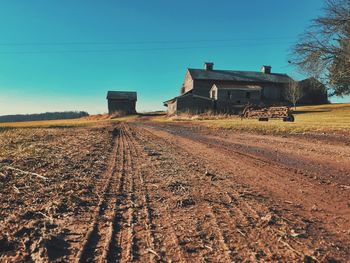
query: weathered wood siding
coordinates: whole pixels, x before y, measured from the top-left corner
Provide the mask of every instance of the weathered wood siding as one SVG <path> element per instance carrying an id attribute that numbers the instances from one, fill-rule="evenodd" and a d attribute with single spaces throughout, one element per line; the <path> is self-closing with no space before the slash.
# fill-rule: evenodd
<path id="1" fill-rule="evenodd" d="M 285 92 L 286 84 L 268 84 L 268 83 L 261 86 L 263 87 L 262 94 L 262 98 L 264 101 L 279 102 L 283 102 L 285 99 Z"/>
<path id="2" fill-rule="evenodd" d="M 210 96 L 209 92 L 213 85 L 216 84 L 229 84 L 233 82 L 216 81 L 206 80 L 194 80 L 193 83 L 193 88 L 194 86 L 193 92 L 194 94 L 206 97 L 208 97 Z"/>
<path id="3" fill-rule="evenodd" d="M 261 98 L 261 94 L 260 91 L 251 91 L 235 90 L 231 90 L 219 89 L 217 95 L 218 93 L 217 98 L 218 102 L 227 102 L 235 104 L 247 104 L 248 102 L 255 103 L 259 103 Z M 247 97 L 247 93 L 249 93 L 249 97 Z"/>
<path id="4" fill-rule="evenodd" d="M 232 89 L 218 89 L 216 85 L 214 85 L 211 90 L 211 98 L 215 99 L 214 106 L 214 111 L 222 113 L 236 113 L 238 109 L 237 106 L 241 106 L 250 103 L 255 104 L 259 104 L 261 101 L 261 90 L 244 90 L 236 89 L 238 90 Z"/>
<path id="5" fill-rule="evenodd" d="M 168 115 L 173 115 L 179 113 L 187 113 L 185 112 L 197 114 L 198 113 L 202 113 L 213 109 L 213 101 L 206 99 L 196 97 L 191 94 L 188 95 L 183 97 L 177 98 L 174 102 L 168 103 Z"/>
<path id="6" fill-rule="evenodd" d="M 177 100 L 172 101 L 174 102 L 169 102 L 167 105 L 167 113 L 168 115 L 172 115 L 176 114 L 177 110 Z"/>
<path id="7" fill-rule="evenodd" d="M 136 112 L 136 101 L 126 100 L 124 100 L 108 99 L 108 108 L 109 114 L 118 113 L 131 114 L 135 114 Z"/>

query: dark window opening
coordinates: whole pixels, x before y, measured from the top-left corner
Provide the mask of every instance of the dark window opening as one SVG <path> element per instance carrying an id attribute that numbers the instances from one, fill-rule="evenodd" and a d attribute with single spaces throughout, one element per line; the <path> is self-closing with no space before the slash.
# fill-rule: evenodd
<path id="1" fill-rule="evenodd" d="M 183 85 L 181 88 L 181 94 L 184 94 L 185 92 L 185 87 Z"/>
<path id="2" fill-rule="evenodd" d="M 215 91 L 216 90 L 212 90 L 212 94 L 211 95 L 212 99 L 216 99 L 215 96 L 216 98 Z"/>
<path id="3" fill-rule="evenodd" d="M 232 95 L 230 91 L 228 91 L 227 94 L 227 98 L 228 100 L 232 99 Z"/>
<path id="4" fill-rule="evenodd" d="M 251 98 L 251 96 L 250 92 L 246 92 L 246 98 L 249 99 Z"/>

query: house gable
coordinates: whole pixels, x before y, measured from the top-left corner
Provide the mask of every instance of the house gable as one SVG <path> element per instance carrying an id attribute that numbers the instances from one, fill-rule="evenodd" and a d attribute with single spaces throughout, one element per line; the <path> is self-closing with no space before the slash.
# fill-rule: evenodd
<path id="1" fill-rule="evenodd" d="M 188 69 L 187 72 L 186 72 L 183 84 L 181 88 L 180 94 L 184 94 L 188 92 L 193 89 L 194 85 L 194 82 L 192 77 Z"/>

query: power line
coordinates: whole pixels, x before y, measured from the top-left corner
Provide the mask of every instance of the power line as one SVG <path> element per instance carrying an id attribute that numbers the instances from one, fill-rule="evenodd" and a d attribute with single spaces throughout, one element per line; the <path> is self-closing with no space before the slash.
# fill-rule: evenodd
<path id="1" fill-rule="evenodd" d="M 107 49 L 88 49 L 54 50 L 36 50 L 30 51 L 26 50 L 22 51 L 0 51 L 0 54 L 52 54 L 75 53 L 103 53 L 126 52 L 131 52 L 156 51 L 179 50 L 203 49 L 231 48 L 248 47 L 255 47 L 275 45 L 282 45 L 291 44 L 294 42 L 275 42 L 271 43 L 251 43 L 231 45 L 227 45 L 205 46 L 189 46 L 167 47 L 158 47 L 142 48 L 144 47 L 138 48 L 129 48 Z"/>
<path id="2" fill-rule="evenodd" d="M 184 43 L 202 43 L 209 42 L 207 43 L 217 42 L 221 42 L 244 41 L 250 41 L 273 40 L 282 40 L 295 39 L 292 37 L 261 37 L 257 38 L 242 38 L 220 39 L 208 39 L 186 40 L 161 40 L 139 41 L 100 41 L 102 42 L 96 41 L 75 41 L 53 42 L 6 42 L 0 43 L 0 46 L 48 46 L 81 45 L 120 45 L 127 44 L 125 45 L 140 44 L 155 44 Z"/>

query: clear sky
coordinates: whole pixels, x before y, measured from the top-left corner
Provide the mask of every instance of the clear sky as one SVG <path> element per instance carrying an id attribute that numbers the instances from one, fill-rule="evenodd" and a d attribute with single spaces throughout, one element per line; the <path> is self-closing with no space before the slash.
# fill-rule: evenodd
<path id="1" fill-rule="evenodd" d="M 174 1 L 158 0 L 99 0 L 0 0 L 0 115 L 9 114 L 72 110 L 85 110 L 92 114 L 107 112 L 106 94 L 107 90 L 129 90 L 138 92 L 137 110 L 142 111 L 164 109 L 162 102 L 178 94 L 187 67 L 202 68 L 204 61 L 214 61 L 216 69 L 259 70 L 262 64 L 272 65 L 272 72 L 286 73 L 300 78 L 287 63 L 291 45 L 297 40 L 297 36 L 309 25 L 309 21 L 321 12 L 323 0 L 247 0 L 243 1 L 229 0 L 178 0 Z M 349 97 L 332 101 L 350 101 Z"/>

